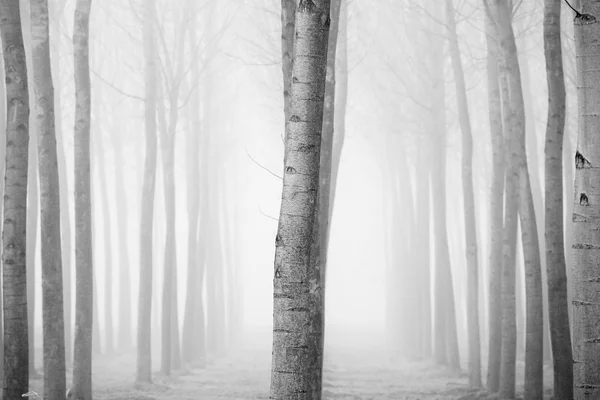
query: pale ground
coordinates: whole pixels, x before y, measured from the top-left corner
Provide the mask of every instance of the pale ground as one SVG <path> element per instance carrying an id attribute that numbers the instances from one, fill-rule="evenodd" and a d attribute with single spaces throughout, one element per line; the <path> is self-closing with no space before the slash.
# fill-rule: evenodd
<path id="1" fill-rule="evenodd" d="M 330 338 L 325 358 L 323 400 L 356 400 L 379 399 L 383 400 L 494 399 L 483 392 L 469 389 L 466 384 L 466 373 L 452 373 L 427 361 L 410 362 L 394 359 L 380 347 L 377 334 L 355 334 L 345 336 L 335 344 Z M 213 361 L 207 368 L 175 373 L 172 377 L 155 376 L 153 385 L 141 388 L 133 385 L 135 366 L 135 353 L 96 357 L 94 368 L 94 399 L 165 400 L 221 400 L 268 399 L 270 371 L 270 336 L 267 331 L 246 334 L 245 344 L 235 353 L 223 359 Z M 32 389 L 41 391 L 42 380 L 32 380 Z M 546 383 L 550 382 L 551 376 L 547 370 Z M 70 381 L 71 370 L 67 374 Z M 522 363 L 518 369 L 522 372 Z"/>

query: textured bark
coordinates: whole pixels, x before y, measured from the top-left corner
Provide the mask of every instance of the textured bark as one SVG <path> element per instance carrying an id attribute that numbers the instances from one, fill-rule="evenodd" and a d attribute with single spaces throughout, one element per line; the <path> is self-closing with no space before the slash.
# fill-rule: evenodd
<path id="1" fill-rule="evenodd" d="M 34 0 L 30 2 L 31 18 L 33 73 L 35 96 L 35 117 L 37 134 L 40 194 L 42 285 L 44 382 L 44 397 L 51 400 L 62 400 L 66 392 L 65 349 L 61 240 L 59 179 L 55 128 L 54 95 L 50 57 L 48 0 Z"/>
<path id="2" fill-rule="evenodd" d="M 3 58 L 0 56 L 0 127 L 6 127 L 6 97 L 5 74 Z M 6 150 L 6 129 L 0 129 L 0 160 L 5 160 Z M 0 334 L 0 361 L 0 376 L 4 376 L 4 367 L 3 363 L 4 355 L 4 341 L 3 334 Z M 3 307 L 3 294 L 2 286 L 0 283 L 0 332 L 4 332 L 4 328 L 3 319 L 1 315 Z M 4 199 L 5 187 L 4 178 L 0 182 L 0 199 Z M 5 177 L 5 163 L 0 161 L 0 177 Z M 0 202 L 0 211 L 3 211 L 3 202 Z M 3 221 L 0 221 L 0 227 L 3 227 Z"/>
<path id="3" fill-rule="evenodd" d="M 467 315 L 469 354 L 469 385 L 475 387 L 481 387 L 481 364 L 480 345 L 478 289 L 477 238 L 475 215 L 475 204 L 473 184 L 473 144 L 465 81 L 458 41 L 453 0 L 446 0 L 446 6 L 449 41 L 459 114 L 459 121 L 462 133 L 462 175 L 465 229 L 467 280 Z"/>
<path id="4" fill-rule="evenodd" d="M 452 275 L 451 270 L 446 221 L 446 142 L 445 89 L 442 54 L 443 50 L 443 39 L 436 32 L 431 35 L 430 67 L 432 72 L 431 109 L 434 110 L 431 118 L 434 147 L 432 154 L 432 186 L 433 212 L 435 239 L 435 246 L 434 313 L 435 317 L 434 326 L 434 356 L 438 364 L 447 364 L 453 368 L 459 368 L 459 359 Z M 434 10 L 439 18 L 440 10 Z"/>
<path id="5" fill-rule="evenodd" d="M 573 399 L 573 372 L 571 340 L 569 323 L 566 268 L 564 252 L 563 227 L 563 175 L 562 171 L 564 130 L 566 113 L 566 97 L 562 58 L 560 23 L 561 0 L 546 0 L 544 12 L 544 44 L 548 89 L 548 112 L 545 148 L 545 229 L 549 311 L 549 319 L 554 370 L 554 399 L 559 400 Z"/>
<path id="6" fill-rule="evenodd" d="M 75 7 L 73 38 L 76 106 L 75 111 L 75 137 L 74 141 L 75 153 L 75 223 L 76 233 L 75 238 L 76 260 L 76 299 L 73 376 L 73 398 L 84 400 L 92 400 L 92 334 L 94 317 L 93 312 L 94 282 L 93 275 L 91 189 L 90 146 L 91 102 L 90 74 L 89 63 L 89 22 L 91 7 L 91 0 L 78 0 Z"/>
<path id="7" fill-rule="evenodd" d="M 487 387 L 490 392 L 497 392 L 499 388 L 501 351 L 502 340 L 501 335 L 501 306 L 503 235 L 503 203 L 505 170 L 504 151 L 504 144 L 498 69 L 498 46 L 492 23 L 487 12 L 486 14 L 485 26 L 487 49 L 487 67 L 488 105 L 490 132 L 492 143 L 492 178 L 490 194 L 490 234 L 491 238 L 490 251 L 489 278 L 488 316 L 489 324 Z"/>
<path id="8" fill-rule="evenodd" d="M 153 247 L 152 243 L 154 204 L 156 177 L 157 146 L 156 111 L 157 86 L 156 88 L 157 73 L 154 30 L 155 22 L 155 0 L 146 0 L 144 5 L 143 28 L 144 56 L 145 68 L 144 72 L 145 88 L 145 133 L 146 139 L 141 211 L 140 242 L 140 265 L 137 336 L 137 364 L 136 381 L 139 383 L 152 381 L 151 370 L 151 323 Z"/>
<path id="9" fill-rule="evenodd" d="M 598 144 L 600 128 L 600 120 L 598 112 L 598 91 L 600 87 L 600 53 L 598 53 L 598 42 L 600 38 L 600 2 L 587 0 L 581 2 L 581 12 L 584 16 L 575 18 L 575 29 L 579 115 L 577 149 L 575 157 L 575 185 L 573 217 L 573 242 L 572 246 L 573 274 L 573 342 L 574 396 L 575 400 L 600 398 L 600 349 L 598 345 L 600 334 L 598 323 L 600 319 L 600 279 L 598 274 L 600 239 L 598 232 L 600 209 L 600 148 Z"/>
<path id="10" fill-rule="evenodd" d="M 294 37 L 294 61 L 291 91 L 291 113 L 285 146 L 285 162 L 281 208 L 276 243 L 274 285 L 273 349 L 270 399 L 314 399 L 313 386 L 314 368 L 321 368 L 319 354 L 322 332 L 318 329 L 321 325 L 320 315 L 314 312 L 316 304 L 322 296 L 321 271 L 311 263 L 311 247 L 319 183 L 319 170 L 329 26 L 330 22 L 330 2 L 326 0 L 321 1 L 301 0 L 296 11 L 296 33 Z"/>
<path id="11" fill-rule="evenodd" d="M 286 139 L 287 138 L 288 124 L 291 114 L 291 86 L 293 59 L 293 46 L 295 27 L 295 16 L 297 0 L 281 0 L 282 8 L 281 18 L 282 30 L 281 44 L 282 56 L 283 93 L 284 97 L 284 110 Z"/>
<path id="12" fill-rule="evenodd" d="M 3 219 L 3 265 L 4 357 L 4 374 L 3 399 L 17 399 L 29 390 L 27 294 L 26 277 L 26 212 L 28 169 L 29 115 L 28 81 L 21 23 L 19 1 L 3 0 L 0 3 L 0 34 L 3 50 L 5 73 L 7 116 L 6 134 L 5 185 Z"/>

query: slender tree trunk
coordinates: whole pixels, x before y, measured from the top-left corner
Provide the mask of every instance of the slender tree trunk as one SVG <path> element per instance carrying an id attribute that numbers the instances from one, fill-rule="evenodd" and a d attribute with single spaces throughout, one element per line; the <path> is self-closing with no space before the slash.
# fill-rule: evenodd
<path id="1" fill-rule="evenodd" d="M 154 32 L 155 22 L 155 0 L 147 0 L 145 4 L 143 21 L 144 55 L 145 69 L 144 73 L 145 85 L 145 132 L 146 140 L 141 212 L 140 241 L 140 278 L 137 333 L 137 365 L 136 382 L 141 383 L 148 383 L 152 381 L 151 342 L 152 269 L 153 253 L 152 249 L 154 204 L 156 177 L 157 147 L 156 108 L 157 88 L 156 83 L 157 77 Z"/>
<path id="2" fill-rule="evenodd" d="M 600 87 L 600 58 L 598 52 L 598 42 L 600 38 L 600 3 L 588 0 L 581 2 L 581 15 L 575 18 L 575 33 L 579 116 L 577 148 L 575 158 L 575 201 L 573 213 L 573 249 L 572 253 L 573 269 L 573 348 L 574 396 L 575 400 L 600 398 L 600 349 L 598 345 L 600 334 L 598 323 L 600 319 L 600 279 L 598 273 L 598 249 L 600 249 L 600 237 L 597 230 L 600 212 L 600 197 L 597 189 L 600 184 L 600 149 L 598 142 L 600 127 L 598 115 L 598 91 Z"/>
<path id="3" fill-rule="evenodd" d="M 446 143 L 445 90 L 443 64 L 442 60 L 443 42 L 437 32 L 432 34 L 430 38 L 431 44 L 430 63 L 432 70 L 432 91 L 431 98 L 433 114 L 431 119 L 435 145 L 432 154 L 432 183 L 433 213 L 435 237 L 435 246 L 434 313 L 435 317 L 434 330 L 434 356 L 438 364 L 447 364 L 453 368 L 459 368 L 459 359 L 452 275 L 449 254 L 446 220 Z M 436 16 L 440 17 L 440 10 L 434 10 Z"/>
<path id="4" fill-rule="evenodd" d="M 303 398 L 312 399 L 314 383 L 310 378 L 315 376 L 314 369 L 321 368 L 319 353 L 322 332 L 317 329 L 321 326 L 321 315 L 313 312 L 321 295 L 321 272 L 311 261 L 310 253 L 313 236 L 314 219 L 317 218 L 314 205 L 318 198 L 320 151 L 328 41 L 330 2 L 326 0 L 314 2 L 309 0 L 301 0 L 296 11 L 296 34 L 294 38 L 294 61 L 291 91 L 291 115 L 287 135 L 282 200 L 276 244 L 274 286 L 273 354 L 272 361 L 270 398 L 274 399 Z"/>
<path id="5" fill-rule="evenodd" d="M 29 108 L 27 72 L 21 22 L 19 1 L 3 0 L 0 3 L 0 35 L 3 48 L 2 52 L 5 70 L 7 115 L 6 138 L 5 178 L 3 238 L 2 242 L 3 252 L 3 300 L 4 322 L 4 376 L 3 399 L 17 399 L 29 390 L 28 339 L 27 285 L 26 280 L 26 210 L 23 206 L 27 200 L 27 180 L 29 129 L 28 124 Z"/>
<path id="6" fill-rule="evenodd" d="M 456 29 L 453 0 L 447 0 L 446 4 L 447 18 L 447 26 L 449 33 L 449 40 L 459 114 L 459 118 L 462 134 L 462 173 L 465 228 L 465 235 L 467 267 L 467 314 L 469 353 L 469 384 L 474 387 L 481 387 L 481 366 L 479 320 L 478 287 L 477 239 L 475 215 L 475 205 L 472 170 L 473 158 L 473 144 L 466 88 Z"/>
<path id="7" fill-rule="evenodd" d="M 105 272 L 104 279 L 104 318 L 105 354 L 112 354 L 114 351 L 113 336 L 113 317 L 112 313 L 113 303 L 113 271 L 114 267 L 113 260 L 112 232 L 111 209 L 108 193 L 109 192 L 107 178 L 105 170 L 106 165 L 105 154 L 106 148 L 101 131 L 95 137 L 97 141 L 96 149 L 97 153 L 99 190 L 98 196 L 94 196 L 101 201 L 102 205 L 103 229 L 103 238 L 105 255 L 103 268 Z M 98 93 L 98 98 L 102 97 Z"/>
<path id="8" fill-rule="evenodd" d="M 6 99 L 5 70 L 3 57 L 0 57 L 0 127 L 6 127 L 7 118 Z M 5 160 L 6 152 L 7 134 L 6 129 L 0 129 L 0 160 Z M 0 334 L 0 361 L 0 376 L 4 376 L 4 366 L 3 362 L 4 356 L 4 339 L 3 334 Z M 0 332 L 4 332 L 3 313 L 3 293 L 2 286 L 0 283 Z M 5 184 L 4 180 L 0 180 L 0 199 L 4 199 L 5 188 Z M 5 163 L 0 161 L 0 177 L 5 177 Z M 4 207 L 3 202 L 0 202 L 0 211 L 3 211 Z M 0 230 L 3 226 L 3 221 L 0 221 Z"/>
<path id="9" fill-rule="evenodd" d="M 569 324 L 566 269 L 564 253 L 563 226 L 563 177 L 562 168 L 563 140 L 566 112 L 566 97 L 562 58 L 562 50 L 560 26 L 561 0 L 545 0 L 544 19 L 544 43 L 549 99 L 545 149 L 545 201 L 546 263 L 548 284 L 549 318 L 554 369 L 554 399 L 559 400 L 573 399 L 573 373 L 571 340 Z"/>
<path id="10" fill-rule="evenodd" d="M 34 0 L 30 2 L 31 14 L 33 68 L 36 105 L 35 109 L 38 150 L 40 188 L 42 277 L 44 373 L 44 396 L 51 400 L 63 400 L 66 392 L 65 338 L 64 327 L 61 239 L 59 178 L 55 129 L 54 92 L 51 70 L 50 56 L 48 0 Z"/>
<path id="11" fill-rule="evenodd" d="M 51 41 L 51 64 L 53 81 L 57 89 L 54 94 L 55 114 L 55 128 L 59 177 L 61 232 L 61 249 L 63 276 L 63 289 L 65 332 L 65 357 L 67 365 L 71 365 L 73 360 L 73 337 L 72 332 L 73 328 L 72 313 L 72 245 L 71 224 L 70 195 L 67 172 L 67 155 L 65 151 L 64 136 L 62 130 L 61 82 L 60 53 L 60 27 L 63 16 L 65 4 L 65 0 L 53 0 L 50 4 L 50 23 L 51 38 L 58 38 Z"/>
<path id="12" fill-rule="evenodd" d="M 510 169 L 514 169 L 515 176 L 514 180 L 518 183 L 518 206 L 522 231 L 522 240 L 524 255 L 526 282 L 527 323 L 526 330 L 525 377 L 525 398 L 541 399 L 543 395 L 543 302 L 539 244 L 536 219 L 525 151 L 525 121 L 523 96 L 516 45 L 510 18 L 511 11 L 506 4 L 502 3 L 497 5 L 498 21 L 497 25 L 502 52 L 502 72 L 507 82 L 509 94 L 509 113 L 511 122 L 509 131 L 511 136 L 511 164 Z M 504 388 L 514 394 L 514 372 L 511 377 Z"/>
<path id="13" fill-rule="evenodd" d="M 119 226 L 117 234 L 119 283 L 119 305 L 118 322 L 118 347 L 121 351 L 131 349 L 132 345 L 132 317 L 131 278 L 129 252 L 130 245 L 129 240 L 129 234 L 127 192 L 125 188 L 124 176 L 122 168 L 114 168 L 115 176 L 116 196 L 118 207 L 116 207 L 117 219 Z M 112 139 L 114 146 L 115 165 L 123 165 L 125 161 L 122 150 L 123 143 L 121 137 L 123 132 L 117 129 L 115 134 Z"/>
<path id="14" fill-rule="evenodd" d="M 488 14 L 486 12 L 485 26 L 487 49 L 487 65 L 488 105 L 490 132 L 492 143 L 492 180 L 490 194 L 491 203 L 490 208 L 490 260 L 488 310 L 489 329 L 487 383 L 487 387 L 490 392 L 497 392 L 499 388 L 502 336 L 501 338 L 502 286 L 503 222 L 503 203 L 505 168 L 504 141 L 503 134 L 500 92 L 498 77 L 498 48 L 496 36 Z"/>
<path id="15" fill-rule="evenodd" d="M 89 57 L 89 22 L 91 7 L 91 0 L 78 0 L 76 4 L 73 37 L 76 104 L 75 117 L 75 184 L 76 258 L 76 312 L 74 350 L 73 385 L 73 395 L 75 399 L 92 400 L 92 344 L 94 281 L 93 277 L 91 193 L 90 145 L 91 103 Z"/>
<path id="16" fill-rule="evenodd" d="M 29 362 L 30 378 L 38 375 L 35 369 L 35 318 L 36 284 L 37 237 L 39 222 L 39 200 L 38 159 L 36 130 L 36 126 L 30 128 L 28 167 L 27 210 L 27 248 L 26 252 L 27 276 L 28 325 L 29 357 Z M 30 93 L 30 99 L 34 94 Z"/>
<path id="17" fill-rule="evenodd" d="M 293 47 L 295 27 L 295 16 L 297 0 L 281 0 L 282 8 L 281 18 L 282 30 L 281 44 L 282 56 L 282 67 L 283 83 L 285 130 L 286 134 L 285 138 L 287 138 L 288 125 L 291 114 L 291 85 L 293 61 Z"/>

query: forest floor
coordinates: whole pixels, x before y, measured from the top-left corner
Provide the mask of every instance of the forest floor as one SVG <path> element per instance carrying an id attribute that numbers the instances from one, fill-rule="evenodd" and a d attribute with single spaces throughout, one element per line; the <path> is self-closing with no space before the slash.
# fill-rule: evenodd
<path id="1" fill-rule="evenodd" d="M 155 373 L 153 384 L 141 387 L 133 385 L 135 369 L 135 356 L 134 352 L 96 357 L 94 364 L 94 400 L 193 400 L 231 400 L 268 399 L 270 372 L 270 336 L 261 334 L 260 338 L 246 335 L 245 344 L 228 357 L 212 361 L 206 368 L 175 372 L 170 378 Z M 465 372 L 456 373 L 427 361 L 417 362 L 406 362 L 392 359 L 378 344 L 358 346 L 342 341 L 327 347 L 325 358 L 323 393 L 323 400 L 365 400 L 370 399 L 393 400 L 441 400 L 496 399 L 482 391 L 470 389 L 467 384 L 467 376 Z M 37 379 L 31 381 L 31 388 L 40 393 L 44 382 Z M 551 373 L 546 369 L 545 382 L 551 383 Z M 522 376 L 523 364 L 517 366 L 517 374 Z M 546 398 L 550 399 L 551 390 L 546 390 Z M 522 393 L 522 378 L 519 387 Z M 68 381 L 72 372 L 68 371 Z"/>

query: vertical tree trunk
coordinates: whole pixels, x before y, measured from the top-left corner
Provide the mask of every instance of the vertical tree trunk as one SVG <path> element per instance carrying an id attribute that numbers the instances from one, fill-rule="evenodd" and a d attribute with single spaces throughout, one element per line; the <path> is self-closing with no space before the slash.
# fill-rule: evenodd
<path id="1" fill-rule="evenodd" d="M 0 57 L 0 127 L 5 128 L 7 119 L 5 75 L 4 62 L 3 57 Z M 0 177 L 5 177 L 5 163 L 4 163 L 6 152 L 6 143 L 7 135 L 6 129 L 2 129 L 0 135 Z M 3 362 L 4 358 L 4 339 L 3 334 L 0 334 L 0 376 L 4 376 L 4 366 Z M 4 332 L 3 313 L 3 293 L 2 286 L 0 283 L 0 332 Z M 4 178 L 0 182 L 0 199 L 4 199 L 5 187 Z M 3 202 L 0 202 L 0 211 L 3 212 L 4 207 Z M 3 226 L 3 221 L 0 221 L 0 230 Z"/>
<path id="2" fill-rule="evenodd" d="M 511 164 L 510 169 L 514 169 L 515 175 L 514 179 L 518 186 L 518 206 L 521 226 L 525 268 L 527 317 L 526 336 L 525 371 L 525 398 L 541 399 L 543 394 L 543 308 L 540 257 L 537 226 L 526 156 L 525 151 L 525 121 L 523 96 L 516 45 L 510 18 L 511 11 L 505 3 L 499 3 L 497 7 L 498 21 L 497 26 L 502 52 L 502 72 L 507 82 L 509 94 L 508 114 L 511 122 L 509 131 L 511 136 Z M 514 374 L 507 382 L 505 389 L 510 390 L 514 394 Z M 509 382 L 512 388 L 508 388 Z"/>
<path id="3" fill-rule="evenodd" d="M 76 105 L 75 114 L 75 184 L 76 258 L 76 306 L 73 377 L 73 395 L 75 399 L 92 400 L 92 345 L 94 281 L 93 277 L 91 184 L 90 149 L 91 101 L 89 57 L 89 22 L 91 7 L 91 0 L 78 0 L 75 9 L 73 37 Z"/>
<path id="4" fill-rule="evenodd" d="M 544 43 L 548 88 L 548 112 L 545 148 L 545 227 L 549 312 L 549 319 L 554 370 L 554 399 L 559 400 L 573 399 L 573 364 L 568 309 L 566 268 L 564 255 L 563 224 L 563 179 L 562 166 L 563 140 L 566 112 L 566 97 L 562 58 L 560 23 L 561 0 L 546 0 L 544 12 Z"/>
<path id="5" fill-rule="evenodd" d="M 100 186 L 96 192 L 101 192 L 93 198 L 100 199 L 102 206 L 103 232 L 103 237 L 104 251 L 105 255 L 103 268 L 105 272 L 104 279 L 104 331 L 105 343 L 104 350 L 105 354 L 112 354 L 114 350 L 113 337 L 113 317 L 112 313 L 113 303 L 113 268 L 114 270 L 113 257 L 112 234 L 111 207 L 108 192 L 109 192 L 107 178 L 105 170 L 107 165 L 105 158 L 105 152 L 106 150 L 102 130 L 95 135 L 96 141 L 96 147 L 98 166 L 98 179 Z M 100 94 L 96 91 L 98 98 L 101 98 Z M 120 203 L 117 208 L 121 206 Z"/>
<path id="6" fill-rule="evenodd" d="M 276 244 L 274 286 L 273 354 L 272 361 L 270 398 L 274 399 L 301 398 L 312 399 L 314 368 L 320 368 L 319 349 L 322 332 L 318 330 L 321 324 L 320 316 L 312 311 L 321 297 L 321 271 L 311 263 L 311 247 L 315 214 L 315 207 L 318 197 L 320 152 L 328 41 L 330 2 L 326 0 L 319 1 L 301 0 L 296 11 L 296 34 L 294 38 L 294 61 L 291 91 L 291 115 L 287 135 L 282 200 Z"/>
<path id="7" fill-rule="evenodd" d="M 492 143 L 492 180 L 490 194 L 491 203 L 490 208 L 490 234 L 491 238 L 490 251 L 490 260 L 488 310 L 489 329 L 487 383 L 487 387 L 490 392 L 497 392 L 499 388 L 502 336 L 501 338 L 502 287 L 503 237 L 503 201 L 505 168 L 504 141 L 502 129 L 502 118 L 498 71 L 498 44 L 490 16 L 486 12 L 485 27 L 487 50 L 487 67 L 488 105 L 490 132 Z"/>
<path id="8" fill-rule="evenodd" d="M 475 215 L 475 205 L 472 170 L 473 158 L 473 144 L 467 96 L 456 28 L 453 0 L 447 0 L 446 5 L 449 40 L 459 114 L 459 118 L 462 134 L 462 174 L 464 209 L 467 276 L 467 313 L 469 356 L 469 385 L 476 387 L 481 387 L 481 366 L 479 320 L 477 246 L 477 239 Z"/>
<path id="9" fill-rule="evenodd" d="M 446 222 L 446 142 L 445 91 L 444 75 L 442 58 L 443 42 L 437 32 L 431 35 L 430 40 L 431 44 L 430 63 L 432 70 L 432 89 L 431 98 L 433 114 L 431 119 L 432 123 L 431 128 L 435 143 L 431 161 L 432 165 L 432 183 L 433 213 L 435 237 L 435 246 L 434 313 L 435 317 L 434 330 L 434 356 L 438 364 L 447 364 L 454 368 L 459 368 L 459 359 L 452 275 L 451 271 Z M 436 16 L 440 18 L 440 10 L 434 10 Z"/>
<path id="10" fill-rule="evenodd" d="M 50 56 L 48 0 L 32 0 L 31 6 L 32 51 L 34 84 L 36 105 L 35 109 L 39 167 L 41 222 L 42 296 L 43 307 L 44 395 L 49 400 L 63 400 L 66 392 L 65 350 L 61 240 L 59 178 L 55 129 L 54 92 L 51 70 Z"/>
<path id="11" fill-rule="evenodd" d="M 125 186 L 122 168 L 114 168 L 115 174 L 116 197 L 118 205 L 116 208 L 118 227 L 117 231 L 118 238 L 117 242 L 118 250 L 117 252 L 119 277 L 119 290 L 118 337 L 118 347 L 121 351 L 131 349 L 132 345 L 132 317 L 131 278 L 129 252 L 129 234 L 127 194 Z M 122 130 L 114 129 L 115 134 L 112 139 L 114 146 L 115 165 L 123 165 L 125 162 L 122 149 L 123 143 L 121 138 Z"/>
<path id="12" fill-rule="evenodd" d="M 137 365 L 136 382 L 141 383 L 148 383 L 152 381 L 151 370 L 151 315 L 152 293 L 152 248 L 154 199 L 155 195 L 157 148 L 156 111 L 157 76 L 154 33 L 155 21 L 155 0 L 145 0 L 143 26 L 144 55 L 145 69 L 144 73 L 145 85 L 145 132 L 146 140 L 141 212 L 140 239 L 140 267 L 137 336 Z"/>
<path id="13" fill-rule="evenodd" d="M 3 300 L 4 322 L 4 376 L 3 399 L 17 399 L 29 390 L 27 294 L 26 286 L 26 210 L 23 206 L 27 202 L 28 132 L 29 102 L 26 64 L 21 23 L 19 1 L 9 0 L 0 0 L 0 34 L 5 71 L 7 115 L 6 140 L 5 179 L 3 238 L 2 242 L 3 252 Z"/>
<path id="14" fill-rule="evenodd" d="M 597 230 L 600 212 L 600 197 L 597 189 L 600 184 L 600 148 L 597 143 L 600 130 L 600 119 L 598 115 L 598 91 L 600 87 L 600 56 L 598 52 L 598 42 L 600 38 L 600 3 L 588 0 L 580 2 L 582 15 L 575 18 L 575 28 L 579 116 L 577 150 L 575 157 L 575 201 L 573 213 L 573 310 L 573 342 L 574 396 L 575 400 L 600 398 L 600 348 L 598 344 L 600 333 L 598 322 L 600 318 L 600 280 L 598 272 L 598 249 L 600 249 L 600 237 Z"/>
<path id="15" fill-rule="evenodd" d="M 296 4 L 297 0 L 281 0 L 282 8 L 281 18 L 282 30 L 281 44 L 282 56 L 283 91 L 284 99 L 285 134 L 285 138 L 287 138 L 288 125 L 291 114 L 291 85 L 293 61 L 293 47 L 295 27 L 295 20 Z"/>
<path id="16" fill-rule="evenodd" d="M 30 378 L 38 376 L 35 367 L 35 317 L 36 283 L 37 237 L 39 222 L 39 193 L 37 140 L 36 133 L 36 126 L 30 128 L 30 137 L 29 144 L 27 202 L 27 247 L 26 251 L 27 277 L 28 322 L 29 362 Z M 30 97 L 33 97 L 33 93 L 30 93 Z"/>
<path id="17" fill-rule="evenodd" d="M 67 168 L 67 155 L 65 151 L 64 136 L 62 130 L 61 84 L 60 51 L 60 39 L 51 40 L 51 64 L 53 81 L 57 89 L 54 94 L 55 114 L 55 128 L 59 177 L 61 232 L 61 249 L 63 276 L 63 288 L 65 331 L 65 357 L 67 365 L 71 365 L 73 360 L 73 347 L 72 332 L 73 328 L 72 313 L 72 245 L 70 204 L 71 194 L 69 190 Z M 51 32 L 50 36 L 54 38 L 60 38 L 60 27 L 65 6 L 65 0 L 53 0 L 50 4 L 51 23 L 50 28 Z"/>

